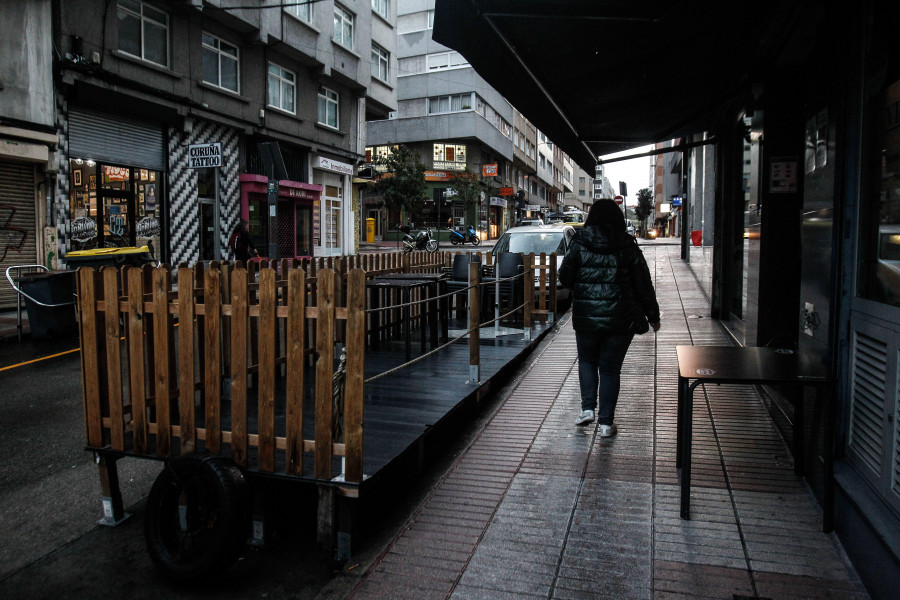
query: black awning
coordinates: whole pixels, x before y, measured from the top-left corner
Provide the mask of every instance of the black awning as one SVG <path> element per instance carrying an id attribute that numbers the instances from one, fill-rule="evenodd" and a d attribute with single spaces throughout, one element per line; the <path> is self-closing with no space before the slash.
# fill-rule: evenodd
<path id="1" fill-rule="evenodd" d="M 741 106 L 752 90 L 752 82 L 772 68 L 776 58 L 783 55 L 803 16 L 810 13 L 811 0 L 761 0 L 747 4 L 708 0 L 436 0 L 433 40 L 460 52 L 481 76 L 585 169 L 592 173 L 598 156 L 713 129 L 723 115 Z"/>

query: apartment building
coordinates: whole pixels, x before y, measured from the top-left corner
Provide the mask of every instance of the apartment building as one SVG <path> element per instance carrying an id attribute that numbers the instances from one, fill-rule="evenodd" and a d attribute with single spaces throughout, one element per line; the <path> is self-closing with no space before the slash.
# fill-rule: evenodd
<path id="1" fill-rule="evenodd" d="M 399 0 L 397 9 L 398 111 L 385 120 L 369 122 L 367 132 L 370 157 L 387 152 L 393 144 L 403 144 L 415 149 L 426 166 L 427 202 L 422 216 L 386 215 L 378 197 L 370 194 L 363 201 L 366 215 L 377 220 L 376 231 L 382 233 L 400 224 L 401 220 L 412 220 L 416 226 L 446 227 L 448 222 L 454 226 L 473 225 L 487 238 L 496 238 L 520 219 L 558 209 L 565 189 L 566 173 L 561 155 L 555 154 L 554 145 L 545 137 L 541 141 L 534 126 L 478 75 L 458 53 L 432 40 L 434 0 Z M 466 206 L 445 193 L 449 180 L 455 173 L 472 172 L 489 187 L 477 206 Z"/>
<path id="2" fill-rule="evenodd" d="M 42 2 L 22 0 L 11 4 L 52 12 L 53 29 L 28 40 L 28 44 L 56 48 L 54 57 L 46 51 L 44 68 L 57 74 L 52 90 L 53 126 L 59 141 L 48 214 L 36 219 L 58 231 L 58 254 L 63 260 L 68 251 L 113 246 L 151 246 L 158 258 L 170 263 L 232 258 L 226 250 L 229 233 L 240 218 L 247 219 L 260 254 L 278 257 L 348 254 L 356 251 L 358 212 L 353 177 L 364 154 L 365 119 L 381 119 L 396 108 L 396 63 L 395 6 L 388 0 L 321 1 L 305 4 L 274 4 L 265 0 L 184 2 L 141 0 Z M 1 103 L 0 117 L 5 125 L 10 116 L 11 102 Z M 14 28 L 16 20 L 4 20 L 0 28 Z"/>

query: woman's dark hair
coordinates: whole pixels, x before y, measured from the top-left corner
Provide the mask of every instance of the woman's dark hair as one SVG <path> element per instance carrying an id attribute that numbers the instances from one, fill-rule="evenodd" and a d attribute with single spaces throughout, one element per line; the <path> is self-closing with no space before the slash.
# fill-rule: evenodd
<path id="1" fill-rule="evenodd" d="M 623 212 L 621 208 L 611 199 L 606 198 L 595 201 L 590 208 L 584 224 L 587 227 L 599 227 L 607 230 L 611 232 L 624 232 L 626 228 Z"/>
<path id="2" fill-rule="evenodd" d="M 241 218 L 233 230 L 232 233 L 238 233 L 242 231 L 248 226 L 248 220 Z"/>

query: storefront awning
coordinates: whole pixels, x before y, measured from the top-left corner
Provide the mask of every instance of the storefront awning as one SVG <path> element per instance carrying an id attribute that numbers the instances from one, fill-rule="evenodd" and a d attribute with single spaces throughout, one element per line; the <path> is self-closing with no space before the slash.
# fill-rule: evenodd
<path id="1" fill-rule="evenodd" d="M 719 0 L 672 1 L 661 0 L 436 0 L 433 40 L 460 52 L 482 77 L 587 171 L 592 172 L 598 156 L 713 129 L 723 115 L 740 108 L 751 95 L 760 76 L 770 75 L 777 63 L 805 53 L 809 45 L 804 42 L 804 23 L 812 22 L 820 3 L 809 0 L 762 0 L 745 6 Z"/>

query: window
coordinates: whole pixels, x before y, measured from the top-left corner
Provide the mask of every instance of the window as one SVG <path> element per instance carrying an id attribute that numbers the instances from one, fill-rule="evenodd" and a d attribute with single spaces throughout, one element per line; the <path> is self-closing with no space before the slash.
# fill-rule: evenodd
<path id="1" fill-rule="evenodd" d="M 427 13 L 428 29 L 433 29 L 434 25 L 434 21 L 435 11 L 430 9 Z"/>
<path id="2" fill-rule="evenodd" d="M 308 0 L 310 1 L 300 4 L 293 4 L 285 7 L 285 11 L 293 15 L 306 22 L 311 23 L 313 15 L 313 4 L 315 0 Z"/>
<path id="3" fill-rule="evenodd" d="M 354 48 L 353 39 L 354 35 L 354 15 L 335 3 L 334 10 L 334 18 L 333 41 L 351 50 Z"/>
<path id="4" fill-rule="evenodd" d="M 460 53 L 453 51 L 443 52 L 426 55 L 426 67 L 428 71 L 444 70 L 469 66 L 469 64 Z"/>
<path id="5" fill-rule="evenodd" d="M 377 14 L 386 19 L 388 19 L 388 12 L 389 4 L 388 0 L 372 0 L 372 10 Z"/>
<path id="6" fill-rule="evenodd" d="M 432 97 L 428 99 L 428 114 L 436 114 L 452 112 L 457 112 L 472 109 L 472 93 L 467 93 L 449 96 Z"/>
<path id="7" fill-rule="evenodd" d="M 433 144 L 433 160 L 439 162 L 449 162 L 466 164 L 466 145 L 442 144 Z"/>
<path id="8" fill-rule="evenodd" d="M 202 36 L 202 74 L 204 82 L 235 92 L 239 92 L 239 55 L 238 48 L 216 37 L 204 32 Z"/>
<path id="9" fill-rule="evenodd" d="M 294 73 L 283 68 L 273 63 L 269 63 L 268 70 L 268 105 L 291 113 L 295 113 L 295 101 L 296 77 Z"/>
<path id="10" fill-rule="evenodd" d="M 118 47 L 119 51 L 135 56 L 147 61 L 168 68 L 169 24 L 169 18 L 167 14 L 152 7 L 139 0 L 118 0 Z"/>
<path id="11" fill-rule="evenodd" d="M 339 126 L 339 96 L 336 92 L 324 87 L 320 87 L 318 91 L 318 123 L 337 129 Z"/>
<path id="12" fill-rule="evenodd" d="M 372 45 L 372 58 L 371 73 L 373 77 L 386 82 L 389 80 L 389 70 L 390 54 L 383 48 L 374 43 Z"/>

